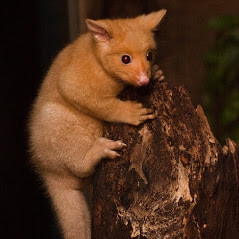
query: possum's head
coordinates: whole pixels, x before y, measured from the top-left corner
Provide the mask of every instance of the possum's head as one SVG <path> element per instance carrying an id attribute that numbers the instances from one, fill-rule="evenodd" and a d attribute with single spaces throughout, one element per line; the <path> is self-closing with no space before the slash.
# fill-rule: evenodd
<path id="1" fill-rule="evenodd" d="M 96 56 L 100 63 L 107 73 L 114 77 L 119 79 L 128 84 L 139 86 L 148 85 L 151 74 L 150 68 L 153 58 L 153 52 L 156 47 L 156 45 L 153 32 L 160 22 L 163 17 L 166 13 L 164 9 L 157 12 L 154 12 L 147 15 L 142 15 L 133 19 L 97 20 L 98 21 L 87 19 L 86 21 L 87 27 L 92 36 Z"/>

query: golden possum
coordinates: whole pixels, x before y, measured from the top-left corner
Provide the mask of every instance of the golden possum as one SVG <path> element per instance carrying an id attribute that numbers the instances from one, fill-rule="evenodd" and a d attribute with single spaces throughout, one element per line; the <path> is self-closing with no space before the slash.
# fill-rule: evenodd
<path id="1" fill-rule="evenodd" d="M 154 115 L 151 109 L 144 108 L 140 103 L 120 100 L 116 97 L 124 88 L 127 83 L 138 87 L 148 84 L 151 74 L 152 50 L 156 48 L 153 32 L 165 14 L 167 10 L 160 11 L 130 19 L 102 20 L 86 20 L 88 32 L 82 35 L 60 52 L 50 68 L 43 82 L 33 108 L 29 122 L 30 140 L 30 149 L 33 155 L 32 160 L 46 187 L 49 194 L 65 239 L 91 239 L 91 218 L 87 203 L 84 197 L 83 190 L 85 186 L 85 179 L 93 173 L 95 167 L 102 158 L 115 158 L 119 155 L 117 151 L 126 145 L 120 141 L 113 141 L 103 137 L 102 129 L 104 121 L 121 122 L 133 125 L 138 125 L 148 119 L 153 119 Z M 158 69 L 157 76 L 163 78 L 162 72 Z"/>

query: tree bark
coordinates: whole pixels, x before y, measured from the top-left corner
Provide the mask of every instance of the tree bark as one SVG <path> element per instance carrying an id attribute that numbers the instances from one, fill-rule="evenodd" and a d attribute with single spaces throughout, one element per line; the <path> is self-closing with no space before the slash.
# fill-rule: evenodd
<path id="1" fill-rule="evenodd" d="M 94 176 L 93 215 L 92 227 L 93 239 L 114 239 L 143 238 L 151 239 L 170 238 L 215 239 L 219 238 L 230 239 L 239 238 L 239 191 L 238 187 L 239 167 L 239 148 L 231 139 L 226 139 L 226 145 L 222 148 L 211 131 L 209 125 L 201 107 L 194 108 L 188 94 L 182 87 L 176 88 L 170 87 L 167 82 L 154 81 L 144 88 L 127 88 L 120 97 L 125 100 L 136 100 L 151 108 L 153 107 L 157 113 L 157 117 L 153 120 L 136 127 L 124 124 L 106 124 L 105 131 L 105 136 L 114 140 L 121 140 L 128 145 L 120 152 L 121 157 L 115 160 L 103 160 L 98 167 Z"/>

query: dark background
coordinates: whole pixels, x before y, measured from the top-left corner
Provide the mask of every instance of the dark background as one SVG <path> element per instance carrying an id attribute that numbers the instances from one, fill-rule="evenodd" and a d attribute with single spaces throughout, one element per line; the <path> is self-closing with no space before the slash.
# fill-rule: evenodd
<path id="1" fill-rule="evenodd" d="M 180 1 L 176 0 L 125 0 L 119 1 L 113 0 L 79 1 L 79 3 L 90 3 L 85 9 L 83 5 L 80 17 L 80 24 L 75 23 L 69 24 L 70 18 L 66 0 L 26 0 L 24 1 L 4 1 L 1 5 L 2 26 L 1 31 L 1 68 L 0 91 L 0 146 L 1 151 L 0 158 L 0 198 L 0 238 L 7 239 L 35 239 L 60 238 L 54 217 L 47 197 L 44 196 L 44 191 L 29 163 L 29 155 L 27 149 L 27 121 L 31 105 L 41 81 L 52 60 L 59 51 L 63 47 L 78 34 L 78 24 L 80 30 L 84 32 L 84 23 L 83 18 L 88 17 L 101 18 L 106 17 L 133 16 L 162 8 L 168 8 L 168 15 L 161 27 L 159 38 L 160 47 L 159 52 L 162 66 L 168 80 L 173 84 L 177 85 L 182 84 L 189 90 L 195 105 L 201 103 L 205 77 L 205 69 L 203 63 L 202 56 L 214 39 L 214 35 L 207 30 L 206 25 L 209 18 L 225 13 L 239 13 L 239 7 L 238 0 L 184 0 Z"/>
<path id="2" fill-rule="evenodd" d="M 23 1 L 5 1 L 3 9 L 1 36 L 1 65 L 0 108 L 0 132 L 1 154 L 0 158 L 1 162 L 0 167 L 1 184 L 0 193 L 1 200 L 0 219 L 0 238 L 7 239 L 36 239 L 57 238 L 55 222 L 47 198 L 43 196 L 43 190 L 29 163 L 29 156 L 27 152 L 27 134 L 26 130 L 27 120 L 31 103 L 37 92 L 37 89 L 46 70 L 52 59 L 63 46 L 68 42 L 67 15 L 66 1 L 28 0 Z"/>

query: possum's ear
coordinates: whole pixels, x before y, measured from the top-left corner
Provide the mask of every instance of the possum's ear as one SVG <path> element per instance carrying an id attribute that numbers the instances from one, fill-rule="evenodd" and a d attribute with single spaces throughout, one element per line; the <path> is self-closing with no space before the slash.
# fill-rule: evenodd
<path id="1" fill-rule="evenodd" d="M 89 31 L 90 32 L 91 32 L 95 39 L 101 42 L 109 41 L 112 38 L 110 33 L 106 26 L 105 26 L 97 21 L 89 19 L 86 19 L 86 24 Z"/>
<path id="2" fill-rule="evenodd" d="M 167 11 L 166 9 L 162 9 L 159 11 L 150 13 L 150 14 L 145 15 L 141 16 L 141 18 L 143 21 L 143 23 L 147 29 L 152 30 L 150 31 L 157 30 L 157 27 L 166 13 Z"/>

